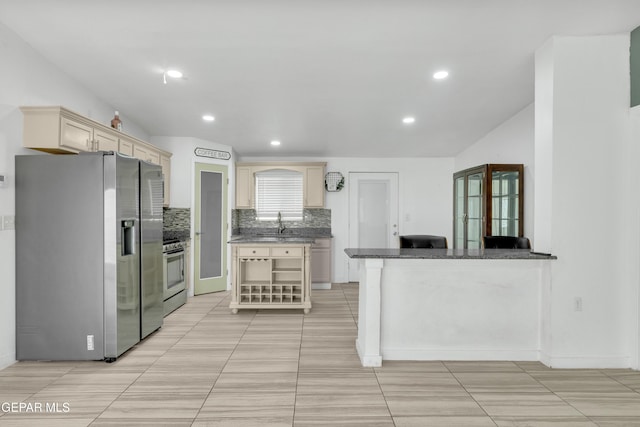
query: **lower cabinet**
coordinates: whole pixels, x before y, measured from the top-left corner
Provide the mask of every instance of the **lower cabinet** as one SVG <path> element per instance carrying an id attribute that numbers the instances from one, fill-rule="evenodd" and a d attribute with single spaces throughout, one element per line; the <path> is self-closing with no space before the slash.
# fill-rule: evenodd
<path id="1" fill-rule="evenodd" d="M 246 244 L 232 244 L 233 265 L 232 270 L 232 296 L 230 306 L 233 313 L 237 313 L 239 309 L 248 308 L 257 309 L 303 309 L 305 314 L 311 310 L 310 273 L 310 260 L 311 248 L 309 244 L 279 244 L 273 245 L 248 243 Z"/>
<path id="2" fill-rule="evenodd" d="M 312 256 L 311 257 L 311 285 L 312 289 L 331 289 L 331 238 L 316 238 L 311 247 Z"/>

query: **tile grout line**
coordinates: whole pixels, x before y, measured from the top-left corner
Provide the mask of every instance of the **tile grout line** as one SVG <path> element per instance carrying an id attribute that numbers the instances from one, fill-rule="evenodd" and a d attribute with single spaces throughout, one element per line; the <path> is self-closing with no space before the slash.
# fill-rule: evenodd
<path id="1" fill-rule="evenodd" d="M 497 427 L 498 425 L 494 419 L 476 399 L 470 391 L 463 385 L 459 379 L 451 369 L 447 365 L 445 361 L 441 361 L 441 362 L 447 370 L 447 371 L 467 394 L 478 406 L 487 417 L 491 420 L 493 424 Z"/>
<path id="2" fill-rule="evenodd" d="M 257 316 L 258 310 L 255 310 L 251 319 L 245 328 L 242 334 L 239 338 L 224 364 L 221 368 L 219 374 L 213 382 L 211 387 L 209 391 L 205 397 L 201 405 L 192 421 L 192 425 L 195 423 L 198 417 L 206 402 L 209 398 L 225 368 L 229 362 L 240 343 L 253 322 Z M 227 298 L 225 297 L 215 306 L 206 314 L 209 314 L 223 302 Z M 202 318 L 206 317 L 206 315 Z"/>
<path id="3" fill-rule="evenodd" d="M 554 391 L 550 389 L 546 386 L 539 380 L 532 375 L 531 376 L 530 372 L 523 368 L 521 368 L 524 372 L 536 382 L 539 384 L 567 405 L 575 410 L 580 414 L 586 419 L 589 421 L 593 422 L 597 425 L 598 425 L 596 422 L 573 405 L 564 399 L 560 396 Z"/>
<path id="4" fill-rule="evenodd" d="M 293 427 L 295 424 L 295 418 L 297 401 L 298 393 L 298 385 L 300 377 L 300 360 L 302 356 L 301 351 L 302 347 L 302 343 L 304 336 L 304 330 L 306 322 L 306 316 L 307 315 L 303 314 L 302 319 L 302 326 L 300 334 L 300 343 L 298 349 L 298 355 L 296 377 L 296 382 L 294 396 L 293 414 L 292 415 L 291 426 Z"/>
<path id="5" fill-rule="evenodd" d="M 616 382 L 627 388 L 632 392 L 637 393 L 635 394 L 640 394 L 640 389 L 638 390 L 636 390 L 618 380 L 617 378 L 613 377 L 606 373 L 606 371 L 601 370 L 597 370 L 606 377 L 611 379 Z M 631 370 L 630 370 L 631 373 L 635 371 Z"/>
<path id="6" fill-rule="evenodd" d="M 176 345 L 191 331 L 204 319 L 208 313 L 207 313 L 194 323 L 192 325 L 176 342 L 166 349 L 164 351 L 155 361 L 146 367 L 123 391 L 119 393 L 117 397 L 98 414 L 92 421 L 89 425 L 90 426 L 96 422 L 100 418 L 118 399 L 122 397 L 125 392 L 145 373 L 158 362 L 160 358 L 165 355 L 168 351 Z M 218 306 L 222 300 L 222 298 L 214 307 L 214 308 Z M 153 334 L 154 335 L 160 331 L 156 330 Z M 150 337 L 148 335 L 145 339 Z"/>

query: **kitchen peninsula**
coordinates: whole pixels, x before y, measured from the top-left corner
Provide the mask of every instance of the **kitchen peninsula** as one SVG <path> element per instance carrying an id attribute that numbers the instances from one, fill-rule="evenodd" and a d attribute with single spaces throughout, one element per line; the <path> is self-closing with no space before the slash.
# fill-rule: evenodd
<path id="1" fill-rule="evenodd" d="M 551 288 L 551 262 L 555 256 L 523 250 L 483 249 L 360 249 L 346 248 L 345 253 L 351 258 L 360 260 L 359 300 L 357 350 L 363 366 L 374 367 L 382 366 L 382 360 L 535 360 L 545 362 L 545 347 L 549 333 L 548 322 Z"/>

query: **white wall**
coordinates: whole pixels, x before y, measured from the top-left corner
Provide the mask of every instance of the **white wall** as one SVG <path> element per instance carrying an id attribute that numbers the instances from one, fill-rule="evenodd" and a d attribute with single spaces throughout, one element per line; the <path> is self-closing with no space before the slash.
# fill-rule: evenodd
<path id="1" fill-rule="evenodd" d="M 529 237 L 535 250 L 534 228 L 534 104 L 531 104 L 519 112 L 455 157 L 455 172 L 479 165 L 491 163 L 512 163 L 524 165 L 524 235 Z"/>
<path id="2" fill-rule="evenodd" d="M 446 236 L 450 243 L 452 238 L 453 184 L 452 179 L 454 162 L 452 158 L 304 158 L 290 159 L 286 161 L 320 161 L 327 162 L 327 172 L 332 171 L 341 172 L 345 179 L 345 186 L 341 192 L 326 192 L 325 207 L 332 210 L 332 232 L 334 236 L 332 243 L 332 282 L 348 282 L 348 258 L 344 252 L 345 248 L 349 247 L 349 187 L 348 176 L 350 172 L 397 172 L 399 176 L 399 234 L 433 234 Z M 241 161 L 277 161 L 283 158 L 242 158 Z"/>
<path id="3" fill-rule="evenodd" d="M 0 189 L 0 216 L 15 215 L 14 155 L 23 154 L 39 154 L 39 152 L 22 148 L 22 114 L 18 107 L 22 105 L 61 105 L 103 123 L 109 123 L 114 114 L 114 107 L 103 102 L 48 62 L 11 31 L 0 23 L 0 104 L 0 173 L 8 177 L 8 185 Z M 11 230 L 0 231 L 0 368 L 12 363 L 15 359 L 15 232 Z M 127 132 L 146 140 L 149 136 L 133 123 L 129 122 L 125 113 L 122 117 Z"/>
<path id="4" fill-rule="evenodd" d="M 638 233 L 636 224 L 629 225 L 629 212 L 637 211 L 637 191 L 626 180 L 638 159 L 629 157 L 631 147 L 629 113 L 629 34 L 593 37 L 555 37 L 541 48 L 536 56 L 536 101 L 542 103 L 536 110 L 536 147 L 543 155 L 536 155 L 536 176 L 544 177 L 544 181 L 536 181 L 536 232 L 548 246 L 544 248 L 559 257 L 552 267 L 551 305 L 548 312 L 552 336 L 543 349 L 545 361 L 555 367 L 631 367 L 631 354 L 636 352 L 629 340 L 637 330 L 633 323 L 637 322 L 636 291 L 637 287 Z M 574 310 L 575 298 L 582 298 L 582 311 Z"/>

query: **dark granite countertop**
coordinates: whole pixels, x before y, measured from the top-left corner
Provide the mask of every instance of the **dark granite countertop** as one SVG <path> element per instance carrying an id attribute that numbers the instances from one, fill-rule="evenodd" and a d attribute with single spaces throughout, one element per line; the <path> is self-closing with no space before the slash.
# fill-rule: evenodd
<path id="1" fill-rule="evenodd" d="M 267 244 L 310 244 L 314 243 L 315 237 L 292 235 L 253 235 L 249 234 L 247 235 L 240 235 L 232 236 L 227 243 L 236 243 Z"/>
<path id="2" fill-rule="evenodd" d="M 264 244 L 283 243 L 297 243 L 310 244 L 314 243 L 315 239 L 322 238 L 331 238 L 331 228 L 308 228 L 286 228 L 283 233 L 278 233 L 278 228 L 251 228 L 235 229 L 228 243 L 260 243 Z"/>
<path id="3" fill-rule="evenodd" d="M 184 230 L 164 230 L 163 233 L 163 240 L 177 239 L 181 241 L 185 241 L 190 239 L 190 232 L 189 228 Z"/>
<path id="4" fill-rule="evenodd" d="M 527 249 L 420 249 L 416 248 L 412 249 L 369 249 L 347 248 L 343 251 L 351 258 L 358 259 L 510 259 L 533 260 L 539 260 L 558 259 L 555 255 L 533 252 Z"/>

